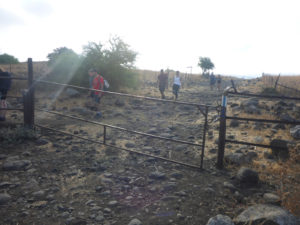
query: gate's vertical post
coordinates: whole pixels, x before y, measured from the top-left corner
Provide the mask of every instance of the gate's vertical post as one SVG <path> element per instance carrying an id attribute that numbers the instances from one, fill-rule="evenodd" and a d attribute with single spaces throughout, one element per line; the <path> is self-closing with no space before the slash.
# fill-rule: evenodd
<path id="1" fill-rule="evenodd" d="M 33 128 L 34 124 L 34 94 L 33 75 L 33 68 L 32 59 L 30 58 L 28 58 L 28 88 L 23 95 L 24 105 L 24 124 L 26 127 Z"/>
<path id="2" fill-rule="evenodd" d="M 274 88 L 276 91 L 278 83 L 280 76 L 280 74 L 279 74 L 276 80 Z"/>
<path id="3" fill-rule="evenodd" d="M 206 106 L 205 109 L 205 121 L 204 125 L 203 132 L 202 147 L 201 158 L 200 168 L 203 169 L 203 165 L 204 153 L 205 149 L 206 135 L 208 123 L 208 106 Z"/>
<path id="4" fill-rule="evenodd" d="M 103 129 L 104 127 L 103 134 L 103 144 L 106 145 L 106 127 L 104 124 L 104 126 Z"/>
<path id="5" fill-rule="evenodd" d="M 226 132 L 226 116 L 227 98 L 227 91 L 225 91 L 222 97 L 221 113 L 220 118 L 219 138 L 218 148 L 217 169 L 222 169 L 223 167 L 224 152 L 225 148 Z"/>

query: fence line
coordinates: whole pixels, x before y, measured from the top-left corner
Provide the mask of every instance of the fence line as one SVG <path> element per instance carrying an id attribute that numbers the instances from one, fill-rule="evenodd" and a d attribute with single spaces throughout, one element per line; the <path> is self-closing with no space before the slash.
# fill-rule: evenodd
<path id="1" fill-rule="evenodd" d="M 236 140 L 232 140 L 226 139 L 226 120 L 230 119 L 231 120 L 249 121 L 258 122 L 274 123 L 279 124 L 299 125 L 300 121 L 273 120 L 266 119 L 252 118 L 237 117 L 227 116 L 226 114 L 227 102 L 227 98 L 229 95 L 247 97 L 252 97 L 263 98 L 276 99 L 295 100 L 300 101 L 300 98 L 281 96 L 276 96 L 256 94 L 246 93 L 231 92 L 229 87 L 224 92 L 222 99 L 221 113 L 220 122 L 219 139 L 218 148 L 218 158 L 217 167 L 219 168 L 223 168 L 224 155 L 226 144 L 227 143 L 239 144 L 260 147 L 264 148 L 279 149 L 283 149 L 283 147 L 278 146 L 261 144 L 242 141 Z"/>

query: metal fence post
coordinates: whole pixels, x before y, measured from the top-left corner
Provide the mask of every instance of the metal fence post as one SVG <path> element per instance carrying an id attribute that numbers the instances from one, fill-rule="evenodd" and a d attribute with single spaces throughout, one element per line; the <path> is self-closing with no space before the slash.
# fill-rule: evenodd
<path id="1" fill-rule="evenodd" d="M 33 68 L 32 59 L 30 58 L 28 58 L 28 88 L 23 95 L 24 105 L 24 124 L 26 127 L 33 128 L 34 124 L 34 94 L 33 75 Z"/>
<path id="2" fill-rule="evenodd" d="M 205 148 L 206 136 L 207 129 L 208 123 L 208 106 L 206 106 L 205 109 L 205 121 L 203 131 L 202 149 L 201 155 L 201 159 L 200 168 L 203 169 L 203 165 L 204 153 Z"/>
<path id="3" fill-rule="evenodd" d="M 227 98 L 227 92 L 224 92 L 224 93 L 222 97 L 221 113 L 220 118 L 219 138 L 218 148 L 217 167 L 218 169 L 222 169 L 223 167 L 223 163 L 225 147 L 226 131 L 226 116 Z"/>

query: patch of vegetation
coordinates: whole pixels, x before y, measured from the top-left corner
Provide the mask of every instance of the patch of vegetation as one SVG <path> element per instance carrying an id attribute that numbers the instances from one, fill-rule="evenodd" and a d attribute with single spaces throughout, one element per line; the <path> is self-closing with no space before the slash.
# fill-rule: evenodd
<path id="1" fill-rule="evenodd" d="M 11 55 L 4 53 L 6 54 L 1 54 L 0 57 L 0 64 L 15 64 L 19 63 L 18 59 Z"/>
<path id="2" fill-rule="evenodd" d="M 9 128 L 1 128 L 0 131 L 0 140 L 1 144 L 5 145 L 18 144 L 22 143 L 27 140 L 35 140 L 37 137 L 37 135 L 35 131 L 31 129 L 26 128 L 22 126 L 18 126 L 14 128 L 7 127 Z"/>
<path id="3" fill-rule="evenodd" d="M 206 57 L 200 57 L 199 59 L 198 66 L 201 67 L 201 68 L 203 72 L 203 76 L 207 75 L 209 71 L 209 70 L 213 70 L 214 68 L 215 67 L 210 58 Z"/>
<path id="4" fill-rule="evenodd" d="M 279 95 L 279 93 L 275 88 L 267 87 L 265 88 L 263 88 L 261 94 L 266 95 Z"/>
<path id="5" fill-rule="evenodd" d="M 108 46 L 105 46 L 100 43 L 91 42 L 83 48 L 83 54 L 79 55 L 72 50 L 65 47 L 55 49 L 52 53 L 48 54 L 48 63 L 51 71 L 49 79 L 53 81 L 72 84 L 82 86 L 89 87 L 89 83 L 88 70 L 92 68 L 96 69 L 110 84 L 110 90 L 117 90 L 121 88 L 137 88 L 139 81 L 138 73 L 133 69 L 137 54 L 135 51 L 131 50 L 129 45 L 124 42 L 120 37 L 114 37 L 109 40 Z"/>

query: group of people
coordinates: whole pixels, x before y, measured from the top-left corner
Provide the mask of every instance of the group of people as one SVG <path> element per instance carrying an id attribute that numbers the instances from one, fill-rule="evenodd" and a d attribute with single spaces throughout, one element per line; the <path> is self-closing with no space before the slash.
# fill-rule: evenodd
<path id="1" fill-rule="evenodd" d="M 210 84 L 211 92 L 214 88 L 216 83 L 217 83 L 217 90 L 219 91 L 221 90 L 221 86 L 222 80 L 221 76 L 219 74 L 216 78 L 215 75 L 212 73 L 209 78 L 210 78 Z"/>
<path id="2" fill-rule="evenodd" d="M 165 89 L 169 88 L 168 87 L 168 73 L 165 73 L 163 69 L 161 69 L 160 73 L 158 76 L 158 87 L 161 94 L 161 98 L 164 99 L 165 99 L 165 93 L 164 95 Z M 180 75 L 179 71 L 176 71 L 175 77 L 174 77 L 172 89 L 173 91 L 174 99 L 176 100 L 178 99 L 178 95 L 181 85 Z"/>
<path id="3" fill-rule="evenodd" d="M 0 110 L 0 121 L 5 121 L 6 119 L 6 115 L 7 103 L 6 101 L 7 93 L 11 86 L 11 75 L 10 73 L 5 71 L 0 66 Z"/>

